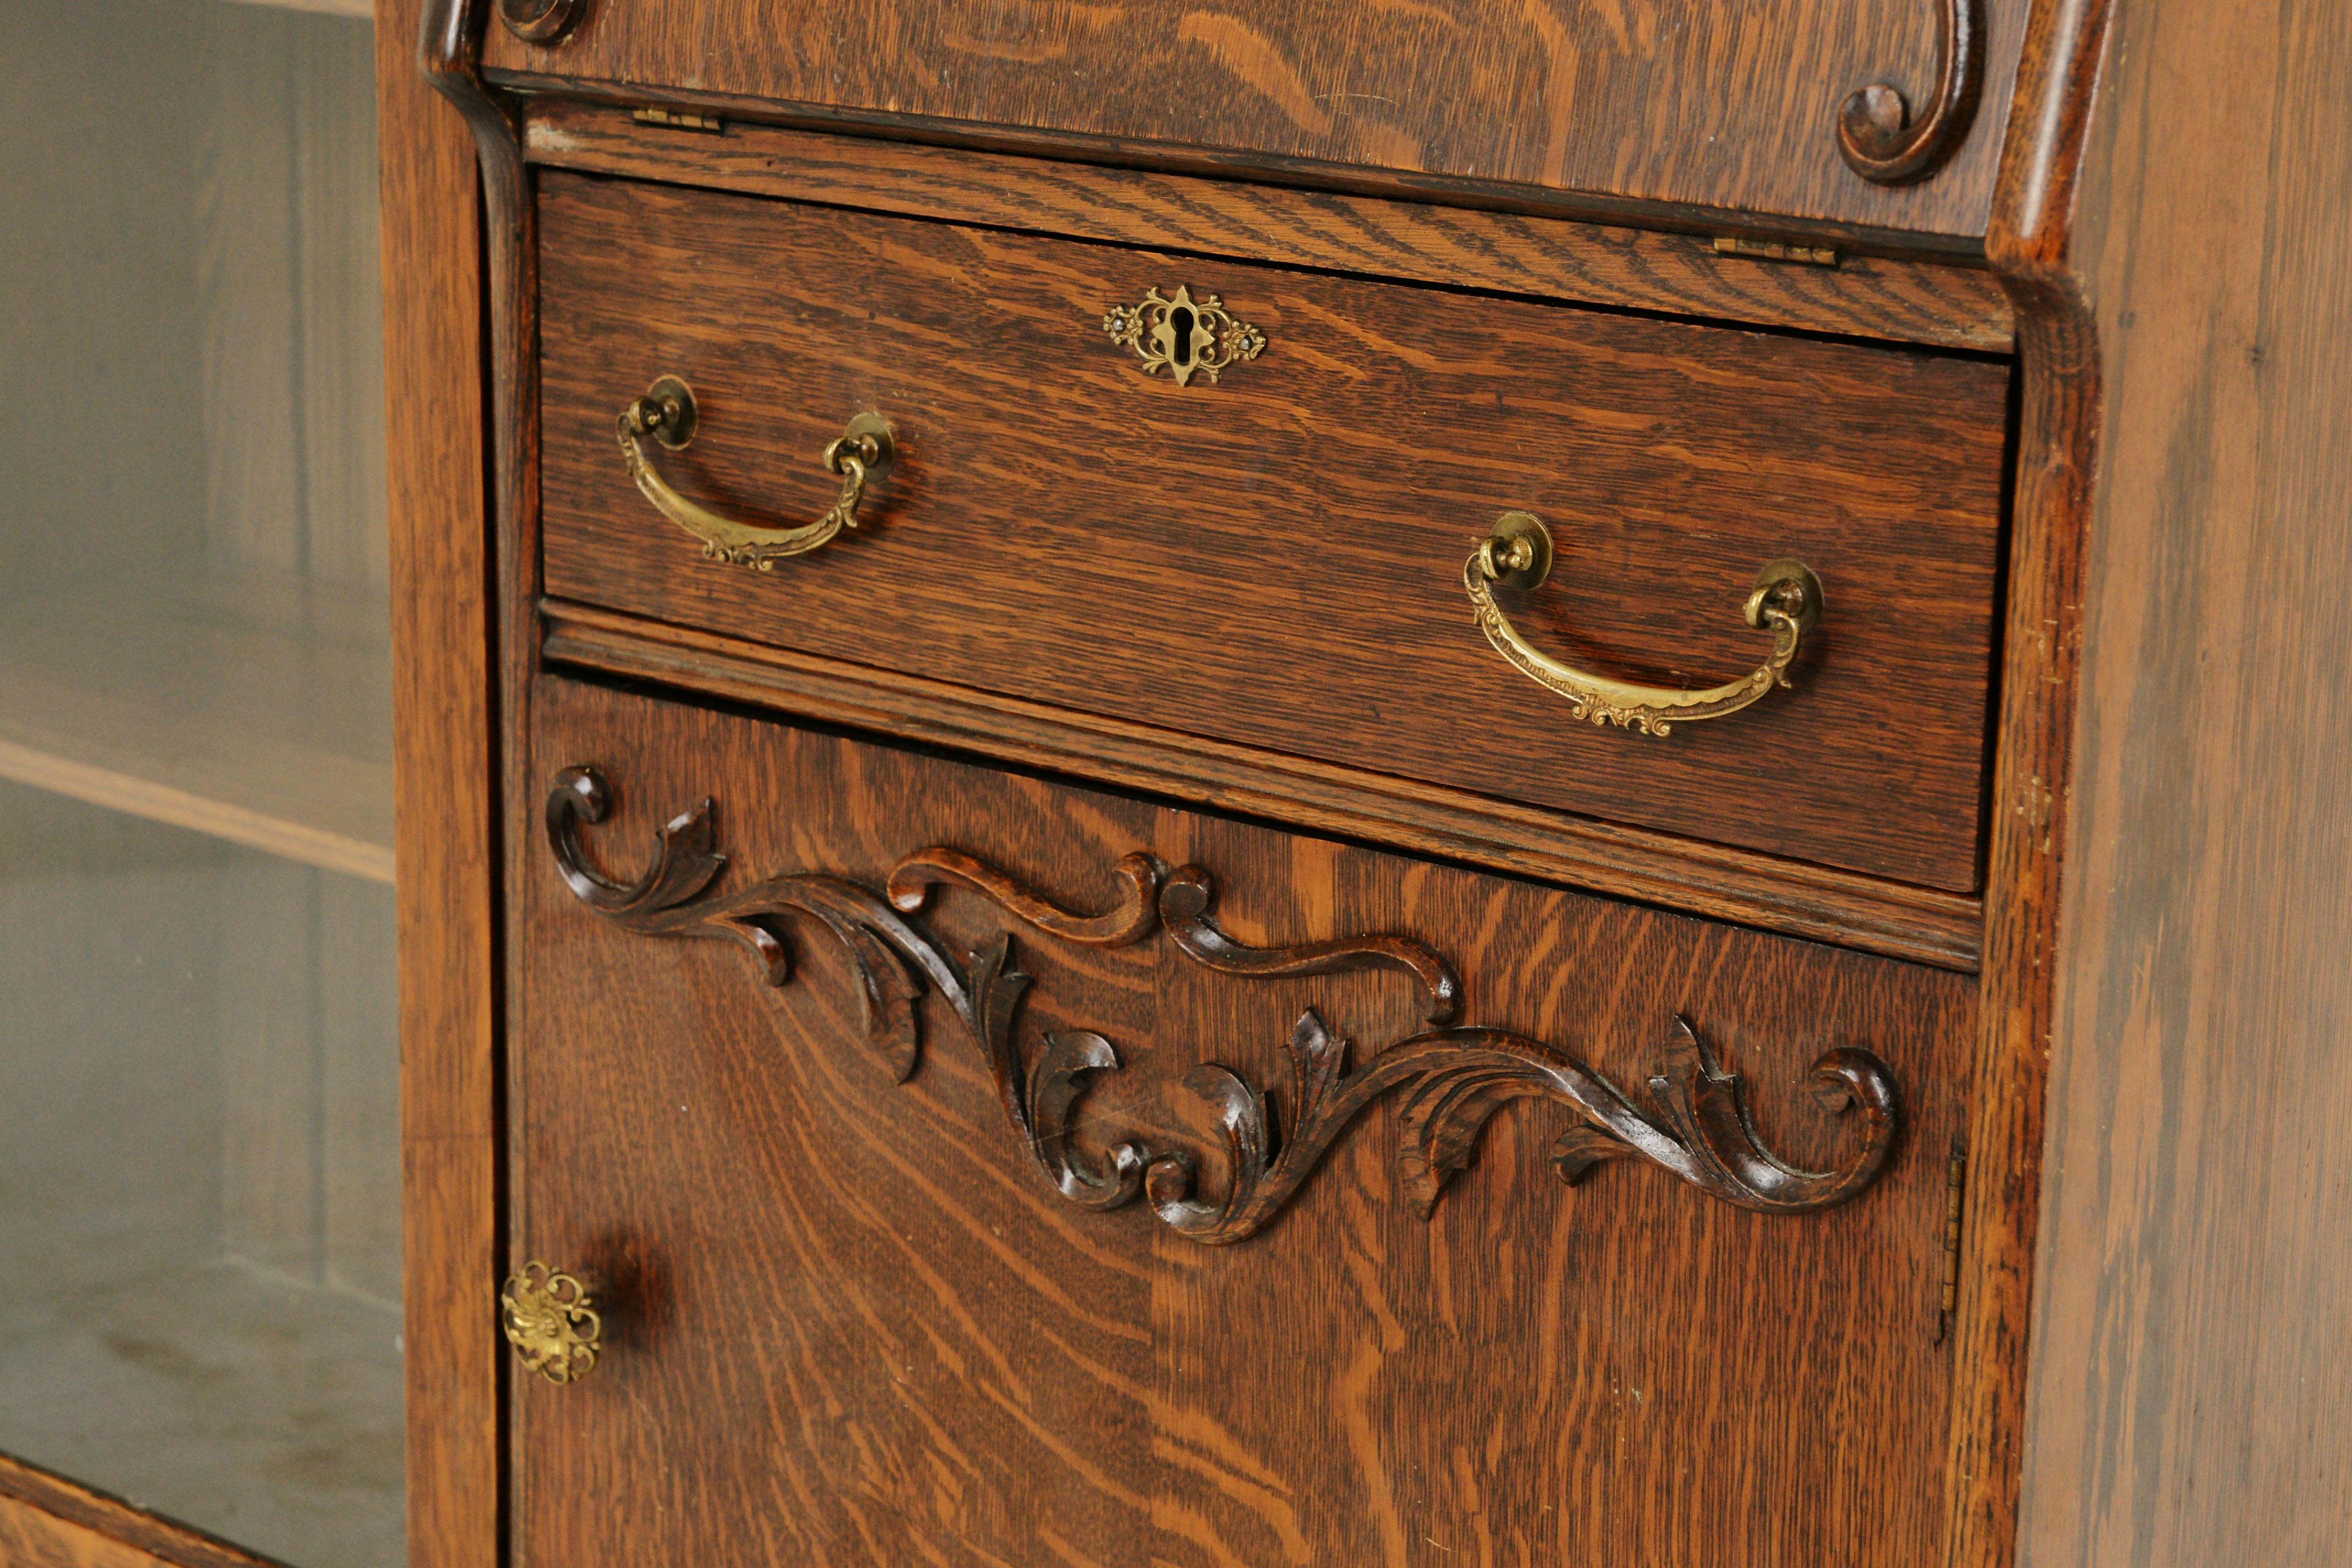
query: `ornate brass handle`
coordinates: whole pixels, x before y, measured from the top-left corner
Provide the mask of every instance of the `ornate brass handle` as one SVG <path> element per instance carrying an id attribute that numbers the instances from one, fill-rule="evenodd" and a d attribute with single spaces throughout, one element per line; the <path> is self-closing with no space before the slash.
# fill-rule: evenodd
<path id="1" fill-rule="evenodd" d="M 1798 653 L 1801 635 L 1817 626 L 1822 605 L 1822 587 L 1814 574 L 1801 563 L 1781 559 L 1760 569 L 1743 609 L 1748 625 L 1772 632 L 1773 648 L 1763 665 L 1736 680 L 1698 690 L 1637 685 L 1580 671 L 1538 650 L 1520 635 L 1493 599 L 1490 584 L 1529 589 L 1543 584 L 1550 573 L 1555 552 L 1549 531 L 1534 515 L 1522 511 L 1505 512 L 1465 563 L 1463 579 L 1479 626 L 1498 652 L 1530 679 L 1570 700 L 1573 717 L 1666 736 L 1675 721 L 1710 719 L 1738 711 L 1756 702 L 1776 685 L 1789 687 L 1786 672 Z"/>
<path id="2" fill-rule="evenodd" d="M 618 423 L 619 447 L 632 479 L 657 510 L 702 542 L 705 557 L 771 572 L 776 560 L 810 552 L 828 543 L 841 530 L 858 526 L 857 508 L 869 481 L 882 478 L 896 458 L 891 427 L 880 415 L 861 412 L 850 420 L 843 435 L 824 447 L 821 459 L 827 470 L 841 477 L 841 490 L 833 506 L 814 523 L 783 529 L 740 523 L 707 509 L 673 489 L 655 468 L 642 443 L 648 434 L 668 450 L 683 449 L 692 439 L 698 418 L 691 389 L 676 377 L 665 376 L 622 411 Z"/>
<path id="3" fill-rule="evenodd" d="M 505 1281 L 500 1297 L 502 1331 L 525 1367 L 557 1384 L 567 1384 L 587 1374 L 595 1365 L 602 1322 L 582 1281 L 569 1274 L 553 1271 L 544 1263 L 534 1259 Z"/>

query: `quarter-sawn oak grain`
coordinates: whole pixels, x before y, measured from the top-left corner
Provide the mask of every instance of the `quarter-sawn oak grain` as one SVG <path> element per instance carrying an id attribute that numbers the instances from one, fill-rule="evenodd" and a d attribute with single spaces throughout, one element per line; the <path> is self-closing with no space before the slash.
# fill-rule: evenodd
<path id="1" fill-rule="evenodd" d="M 542 657 L 550 666 L 656 683 L 691 698 L 718 699 L 1110 784 L 1341 837 L 1365 839 L 1603 894 L 1950 968 L 1974 969 L 1982 935 L 1980 900 L 1494 800 L 1464 792 L 1220 742 L 1134 721 L 1090 718 L 1072 710 L 786 650 L 563 601 L 542 601 Z"/>
<path id="2" fill-rule="evenodd" d="M 544 855 L 516 892 L 519 1148 L 512 1257 L 542 1256 L 590 1276 L 607 1327 L 596 1372 L 571 1388 L 518 1384 L 512 1447 L 518 1568 L 625 1559 L 1220 1564 L 1526 1563 L 1591 1568 L 1744 1568 L 1780 1561 L 1909 1568 L 1939 1541 L 1951 1353 L 1937 1336 L 1947 1150 L 1961 1124 L 1974 989 L 1965 978 L 546 678 L 536 693 L 534 772 L 597 763 L 619 797 L 588 843 L 615 876 L 635 876 L 671 814 L 713 795 L 735 887 L 791 870 L 834 872 L 877 888 L 901 855 L 936 842 L 983 856 L 1069 908 L 1107 908 L 1117 858 L 1141 847 L 1217 876 L 1219 923 L 1253 944 L 1388 931 L 1428 942 L 1459 964 L 1465 1016 L 1554 1039 L 1618 1082 L 1636 1082 L 1679 1012 L 1748 1078 L 1763 1137 L 1798 1163 L 1829 1164 L 1852 1133 L 1801 1088 L 1822 1049 L 1857 1044 L 1882 1055 L 1903 1087 L 1907 1133 L 1878 1184 L 1844 1206 L 1797 1218 L 1748 1215 L 1652 1170 L 1612 1164 L 1568 1190 L 1548 1170 L 1552 1122 L 1530 1104 L 1508 1107 L 1427 1222 L 1401 1199 L 1392 1121 L 1368 1118 L 1262 1236 L 1214 1249 L 1172 1236 L 1145 1206 L 1090 1214 L 1051 1190 L 1007 1129 L 984 1063 L 933 1014 L 919 1069 L 902 1086 L 866 1045 L 849 970 L 822 933 L 794 943 L 799 973 L 772 991 L 733 943 L 655 940 L 614 928 L 577 903 Z M 1423 1027 L 1423 989 L 1393 971 L 1266 982 L 1209 973 L 1163 942 L 1102 951 L 1023 931 L 1014 954 L 1035 982 L 1024 1026 L 1099 1030 L 1125 1064 L 1098 1083 L 1103 1125 L 1202 1136 L 1184 1069 L 1220 1061 L 1286 1095 L 1280 1043 L 1308 1005 L 1367 1049 Z M 1009 929 L 994 904 L 949 889 L 926 918 L 959 948 Z"/>
<path id="3" fill-rule="evenodd" d="M 550 99 L 528 103 L 524 146 L 533 162 L 576 170 L 1244 259 L 1780 327 L 2005 353 L 2013 345 L 2009 306 L 1992 275 L 1984 269 L 1842 253 L 1832 267 L 1721 255 L 1708 237 L 1370 197 L 738 122 L 714 136 L 641 125 L 621 106 Z"/>
<path id="4" fill-rule="evenodd" d="M 752 112 L 818 111 L 936 133 L 1024 131 L 1077 149 L 1104 144 L 1134 160 L 1193 153 L 1239 169 L 1323 179 L 1377 171 L 1402 188 L 1473 184 L 1555 191 L 1595 212 L 1640 210 L 1692 223 L 1711 212 L 1969 240 L 1982 235 L 2027 8 L 2024 0 L 1987 0 L 1983 88 L 1965 140 L 1951 158 L 1917 183 L 1889 186 L 1864 181 L 1842 162 L 1836 136 L 1839 105 L 1853 89 L 1885 82 L 1923 112 L 1933 89 L 1945 0 L 1779 0 L 1776 4 L 1588 6 L 1540 0 L 1513 8 L 1457 0 L 1403 6 L 1349 0 L 1261 0 L 1247 5 L 1037 5 L 1026 0 L 969 0 L 954 5 L 864 0 L 593 0 L 578 29 L 558 44 L 531 47 L 493 26 L 483 60 L 492 73 L 528 72 L 539 87 L 583 78 L 650 94 L 669 87 L 742 99 Z"/>
<path id="5" fill-rule="evenodd" d="M 1975 888 L 2008 368 L 1995 361 L 1741 333 L 552 173 L 541 175 L 544 585 L 551 594 L 861 663 L 1954 891 Z M 1766 643 L 1738 612 L 1759 565 L 1794 556 L 1821 574 L 1828 606 L 1787 690 L 1741 714 L 1656 738 L 1591 727 L 1509 667 L 1475 630 L 1460 584 L 1463 561 L 1500 511 L 1543 515 L 1563 549 L 1551 583 L 1507 606 L 1539 643 L 1617 678 L 1704 686 L 1756 668 Z M 853 414 L 874 409 L 895 422 L 899 461 L 869 493 L 864 529 L 767 574 L 717 564 L 637 495 L 614 446 L 614 416 L 661 374 L 683 376 L 701 407 L 694 447 L 656 461 L 690 495 L 752 521 L 808 521 L 836 488 L 815 457 Z M 1104 336 L 1102 311 L 1186 282 L 1268 334 L 1264 356 L 1179 388 Z"/>

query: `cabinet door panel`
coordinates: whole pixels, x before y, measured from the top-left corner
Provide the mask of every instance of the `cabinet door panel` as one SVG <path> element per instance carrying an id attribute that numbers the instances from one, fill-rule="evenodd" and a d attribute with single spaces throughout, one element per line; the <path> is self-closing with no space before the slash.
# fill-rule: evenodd
<path id="1" fill-rule="evenodd" d="M 1973 1000 L 1966 979 L 892 750 L 556 681 L 541 682 L 533 755 L 578 886 L 539 847 L 517 899 L 513 1248 L 582 1278 L 604 1329 L 593 1370 L 566 1387 L 518 1373 L 513 1448 L 519 1560 L 1201 1563 L 1517 1562 L 1593 1564 L 1916 1563 L 1937 1539 L 1950 1360 L 1939 1321 L 1943 1213 Z M 1793 1169 L 1853 1164 L 1872 1117 L 1832 1114 L 1810 1091 L 1825 1052 L 1867 1049 L 1901 1090 L 1893 1152 L 1855 1196 L 1807 1213 L 1757 1212 L 1755 1192 L 1639 1156 L 1603 1160 L 1570 1188 L 1555 1173 L 1562 1154 L 1625 1155 L 1570 1104 L 1507 1077 L 1403 1082 L 1335 1132 L 1331 1112 L 1405 1040 L 1524 1038 L 1609 1086 L 1675 1145 L 1673 1075 L 1696 1066 L 1677 1017 L 1744 1083 L 1754 1137 Z M 1147 907 L 1116 867 L 1138 850 L 1213 879 L 1218 950 L 1170 869 L 1160 920 L 1071 924 L 950 855 L 903 864 L 932 846 L 977 856 L 1068 913 L 1116 916 Z M 1494 1119 L 1427 1216 L 1418 1107 L 1483 1095 Z M 1103 1206 L 1121 1143 L 1193 1160 L 1190 1211 L 1164 1166 L 1126 1206 Z M 1308 1014 L 1349 1044 L 1345 1072 L 1313 1095 L 1319 1058 Z M 1238 1199 L 1222 1118 L 1265 1164 Z M 893 951 L 944 960 L 916 996 Z M 1007 1028 L 986 1026 L 1013 982 L 1033 977 Z M 991 1040 L 1018 1058 L 1011 1099 L 991 1069 Z M 660 872 L 630 889 L 666 825 Z M 1387 945 L 1301 946 L 1378 933 Z"/>

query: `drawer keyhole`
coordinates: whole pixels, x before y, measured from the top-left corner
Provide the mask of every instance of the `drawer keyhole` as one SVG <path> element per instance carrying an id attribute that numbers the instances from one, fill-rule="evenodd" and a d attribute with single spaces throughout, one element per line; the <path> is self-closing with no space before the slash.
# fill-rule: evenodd
<path id="1" fill-rule="evenodd" d="M 1175 365 L 1187 368 L 1192 363 L 1193 336 L 1196 325 L 1196 317 L 1191 309 L 1181 305 L 1171 312 L 1169 319 L 1172 335 L 1171 358 Z"/>

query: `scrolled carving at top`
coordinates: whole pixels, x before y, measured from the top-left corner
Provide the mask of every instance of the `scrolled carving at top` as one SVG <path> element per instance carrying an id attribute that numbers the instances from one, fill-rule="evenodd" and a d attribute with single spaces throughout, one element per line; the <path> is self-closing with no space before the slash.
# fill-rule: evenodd
<path id="1" fill-rule="evenodd" d="M 708 891 L 727 862 L 716 850 L 709 801 L 657 831 L 654 863 L 629 883 L 607 877 L 590 862 L 578 832 L 609 815 L 610 793 L 593 769 L 561 773 L 546 805 L 547 832 L 560 875 L 578 900 L 616 924 L 646 935 L 727 936 L 752 952 L 770 988 L 792 978 L 786 925 L 795 918 L 818 921 L 848 951 L 861 988 L 868 1038 L 904 1081 L 919 1064 L 916 998 L 935 988 L 984 1055 L 1002 1108 L 1035 1166 L 1066 1199 L 1091 1209 L 1118 1208 L 1141 1195 L 1179 1235 L 1212 1246 L 1242 1240 L 1271 1224 L 1361 1113 L 1391 1094 L 1402 1131 L 1400 1178 L 1410 1204 L 1424 1217 L 1469 1160 L 1491 1117 L 1514 1099 L 1541 1099 L 1573 1113 L 1551 1147 L 1555 1173 L 1572 1185 L 1603 1161 L 1638 1158 L 1737 1207 L 1796 1214 L 1843 1204 L 1874 1182 L 1895 1143 L 1900 1110 L 1893 1077 L 1874 1055 L 1853 1047 L 1829 1050 L 1812 1065 L 1813 1092 L 1832 1110 L 1858 1110 L 1864 1129 L 1846 1158 L 1826 1171 L 1801 1170 L 1775 1156 L 1756 1133 L 1741 1083 L 1680 1018 L 1647 1079 L 1646 1109 L 1565 1051 L 1509 1030 L 1453 1025 L 1461 1006 L 1461 981 L 1446 958 L 1410 937 L 1375 934 L 1259 949 L 1235 940 L 1209 918 L 1215 893 L 1209 873 L 1138 850 L 1117 862 L 1113 906 L 1098 915 L 1065 909 L 981 858 L 943 846 L 917 849 L 889 872 L 885 898 L 843 878 L 784 875 L 726 895 Z M 1129 947 L 1164 927 L 1181 952 L 1214 973 L 1267 980 L 1393 968 L 1419 984 L 1430 1028 L 1350 1061 L 1350 1046 L 1309 1008 L 1286 1042 L 1290 1083 L 1280 1115 L 1270 1091 L 1217 1063 L 1195 1067 L 1183 1081 L 1211 1107 L 1224 1170 L 1215 1195 L 1204 1195 L 1193 1152 L 1116 1135 L 1088 1156 L 1075 1135 L 1092 1081 L 1120 1065 L 1111 1042 L 1092 1031 L 1049 1031 L 1024 1050 L 1016 1024 L 1032 979 L 1014 966 L 1011 936 L 999 934 L 960 963 L 915 920 L 940 887 L 972 890 L 1050 938 L 1092 947 Z"/>
<path id="2" fill-rule="evenodd" d="M 561 40 L 577 25 L 588 9 L 589 0 L 499 0 L 499 16 L 509 32 L 524 41 L 536 44 L 551 44 Z"/>
<path id="3" fill-rule="evenodd" d="M 1975 112 L 1982 81 L 1985 26 L 1982 0 L 1936 0 L 1941 11 L 1937 84 L 1924 111 L 1916 115 L 1899 89 L 1885 82 L 1874 83 L 1853 90 L 1841 104 L 1837 133 L 1841 153 L 1857 174 L 1874 183 L 1895 185 L 1921 178 L 1943 163 L 1966 136 Z"/>
<path id="4" fill-rule="evenodd" d="M 1230 939 L 1209 917 L 1214 896 L 1213 882 L 1202 868 L 1187 866 L 1171 875 L 1160 894 L 1160 912 L 1178 945 L 1195 961 L 1220 973 L 1271 979 L 1326 974 L 1385 965 L 1401 969 L 1418 979 L 1428 995 L 1423 1016 L 1432 1025 L 1450 1024 L 1459 1013 L 1461 985 L 1451 963 L 1423 942 L 1402 936 L 1349 937 L 1271 949 L 1250 948 Z"/>
<path id="5" fill-rule="evenodd" d="M 1122 891 L 1115 907 L 1101 915 L 1085 916 L 1064 910 L 987 863 L 953 848 L 931 846 L 904 858 L 887 878 L 887 893 L 894 907 L 909 915 L 924 910 L 933 885 L 960 884 L 975 889 L 1035 928 L 1060 940 L 1085 946 L 1122 947 L 1144 939 L 1157 928 L 1155 899 L 1166 868 L 1157 857 L 1141 851 L 1126 854 L 1113 869 Z"/>
<path id="6" fill-rule="evenodd" d="M 753 956 L 766 988 L 780 989 L 794 973 L 787 924 L 794 917 L 816 921 L 840 942 L 856 966 L 867 1040 L 902 1082 L 913 1074 L 920 1056 L 915 1002 L 928 985 L 942 991 L 958 1012 L 970 1018 L 973 1006 L 964 974 L 926 931 L 908 923 L 872 891 L 842 879 L 813 874 L 774 878 L 731 896 L 700 898 L 728 862 L 714 847 L 713 801 L 675 816 L 656 832 L 654 861 L 634 882 L 618 882 L 595 868 L 580 840 L 579 827 L 605 821 L 612 802 L 609 788 L 596 769 L 572 766 L 559 773 L 545 806 L 545 832 L 560 874 L 576 899 L 619 926 L 644 934 L 722 938 Z"/>

